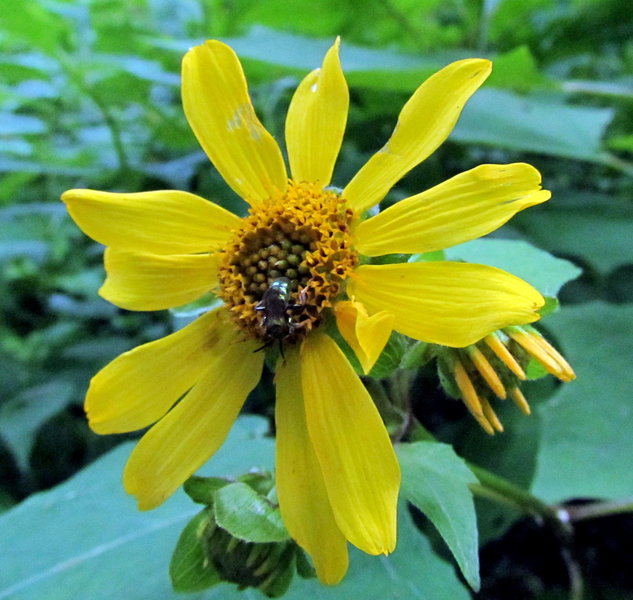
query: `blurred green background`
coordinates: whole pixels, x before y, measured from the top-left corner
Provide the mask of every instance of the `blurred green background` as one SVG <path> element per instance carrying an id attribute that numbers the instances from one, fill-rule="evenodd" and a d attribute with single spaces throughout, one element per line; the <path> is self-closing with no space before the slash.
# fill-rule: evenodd
<path id="1" fill-rule="evenodd" d="M 32 494 L 59 485 L 126 437 L 98 437 L 87 429 L 81 404 L 90 376 L 119 353 L 171 331 L 173 317 L 166 313 L 139 314 L 117 309 L 96 295 L 103 278 L 100 247 L 85 237 L 69 219 L 58 196 L 69 187 L 83 187 L 126 192 L 166 188 L 190 190 L 243 214 L 244 208 L 207 161 L 185 121 L 179 96 L 179 63 L 186 49 L 216 36 L 231 44 L 243 61 L 256 109 L 267 127 L 281 142 L 286 108 L 301 76 L 318 65 L 336 35 L 342 36 L 342 61 L 351 89 L 351 115 L 333 183 L 342 186 L 388 137 L 403 103 L 425 77 L 452 60 L 479 55 L 494 60 L 494 74 L 469 103 L 449 141 L 391 191 L 386 203 L 416 193 L 479 163 L 525 161 L 537 166 L 554 199 L 522 213 L 496 235 L 524 240 L 582 267 L 582 276 L 562 288 L 562 310 L 543 321 L 544 329 L 576 368 L 579 380 L 559 389 L 550 379 L 536 383 L 526 392 L 537 414 L 519 421 L 513 411 L 501 412 L 508 432 L 489 441 L 459 412 L 459 435 L 446 433 L 460 453 L 527 487 L 549 502 L 589 499 L 621 499 L 633 494 L 633 385 L 633 13 L 629 0 L 176 0 L 5 0 L 0 11 L 0 507 L 6 511 L 0 530 L 10 547 L 18 537 L 26 539 L 24 548 L 45 546 L 68 530 L 38 531 L 18 523 L 41 522 L 41 505 L 27 503 Z M 553 543 L 526 520 L 507 530 L 515 518 L 482 512 L 483 586 L 478 598 L 570 598 L 569 564 L 579 566 L 587 598 L 633 598 L 632 577 L 623 560 L 631 557 L 633 525 L 629 516 L 603 518 L 576 532 L 576 553 L 571 563 L 559 555 L 546 559 Z M 434 389 L 421 402 L 430 425 L 445 418 L 446 401 Z M 52 598 L 24 583 L 0 585 L 0 598 Z M 380 597 L 460 597 L 466 588 L 454 577 L 446 589 L 431 596 L 383 593 Z M 123 597 L 105 582 L 84 598 Z M 166 576 L 159 568 L 151 577 L 161 580 L 160 594 L 169 594 Z M 23 582 L 37 577 L 38 566 L 25 570 Z M 261 412 L 262 399 L 250 408 Z"/>

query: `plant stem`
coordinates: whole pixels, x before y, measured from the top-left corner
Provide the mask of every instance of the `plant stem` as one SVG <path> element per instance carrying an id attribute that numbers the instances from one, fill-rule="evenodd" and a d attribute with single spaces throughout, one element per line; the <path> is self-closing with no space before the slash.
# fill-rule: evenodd
<path id="1" fill-rule="evenodd" d="M 471 486 L 473 493 L 513 506 L 523 512 L 539 516 L 549 521 L 563 522 L 557 509 L 547 504 L 520 487 L 503 478 L 475 465 L 468 463 L 469 467 L 478 478 L 480 483 Z"/>
<path id="2" fill-rule="evenodd" d="M 569 506 L 559 509 L 565 512 L 569 521 L 574 522 L 629 512 L 633 512 L 633 497 L 629 497 L 621 500 L 617 500 L 601 502 L 597 502 L 581 505 Z"/>

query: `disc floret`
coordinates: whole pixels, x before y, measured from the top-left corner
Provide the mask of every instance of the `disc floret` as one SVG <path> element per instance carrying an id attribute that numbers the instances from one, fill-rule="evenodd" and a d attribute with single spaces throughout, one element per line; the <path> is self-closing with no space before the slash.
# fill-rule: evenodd
<path id="1" fill-rule="evenodd" d="M 252 207 L 223 251 L 219 267 L 220 295 L 229 308 L 231 316 L 240 329 L 253 339 L 268 341 L 266 331 L 262 324 L 261 302 L 266 292 L 274 282 L 284 278 L 289 280 L 290 295 L 287 316 L 292 325 L 287 341 L 293 344 L 322 322 L 324 308 L 331 307 L 334 299 L 344 291 L 344 281 L 358 263 L 358 256 L 352 245 L 351 228 L 356 216 L 337 192 L 323 189 L 312 183 L 290 181 L 286 191 Z"/>

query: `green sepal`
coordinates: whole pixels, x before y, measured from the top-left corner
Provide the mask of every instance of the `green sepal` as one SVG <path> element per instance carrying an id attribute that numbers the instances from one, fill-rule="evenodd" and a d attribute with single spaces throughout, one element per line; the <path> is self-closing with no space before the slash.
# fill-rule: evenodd
<path id="1" fill-rule="evenodd" d="M 416 262 L 429 262 L 440 261 L 445 260 L 445 254 L 444 250 L 436 250 L 428 252 L 412 254 L 409 258 L 407 262 L 413 263 Z"/>
<path id="2" fill-rule="evenodd" d="M 528 380 L 536 380 L 545 377 L 549 374 L 543 365 L 537 360 L 531 357 L 526 366 L 524 364 L 524 369 L 526 376 Z"/>
<path id="3" fill-rule="evenodd" d="M 386 378 L 392 375 L 394 371 L 401 366 L 403 357 L 409 345 L 406 337 L 393 330 L 385 346 L 378 359 L 370 371 L 369 376 L 373 378 L 380 379 Z"/>
<path id="4" fill-rule="evenodd" d="M 192 476 L 183 484 L 183 489 L 192 500 L 197 503 L 209 506 L 213 506 L 214 496 L 215 492 L 225 486 L 231 483 L 229 480 L 217 477 L 208 477 Z"/>
<path id="5" fill-rule="evenodd" d="M 277 566 L 274 572 L 261 584 L 258 587 L 267 597 L 272 598 L 282 597 L 288 589 L 293 579 L 296 568 L 296 561 L 297 547 L 290 543 L 285 545 L 277 545 L 283 548 L 283 552 L 277 560 Z"/>
<path id="6" fill-rule="evenodd" d="M 253 471 L 240 476 L 237 479 L 238 481 L 246 484 L 263 497 L 269 497 L 274 487 L 274 481 L 272 476 L 269 472 Z"/>
<path id="7" fill-rule="evenodd" d="M 560 302 L 556 297 L 544 296 L 545 304 L 538 311 L 541 318 L 558 311 L 560 307 Z"/>
<path id="8" fill-rule="evenodd" d="M 297 546 L 296 559 L 296 566 L 297 572 L 299 576 L 305 579 L 309 579 L 316 578 L 316 571 L 314 567 L 308 558 L 305 552 L 301 548 Z"/>
<path id="9" fill-rule="evenodd" d="M 435 356 L 434 349 L 434 345 L 421 341 L 416 341 L 407 348 L 402 357 L 401 364 L 402 367 L 408 369 L 419 368 L 432 360 Z"/>
<path id="10" fill-rule="evenodd" d="M 444 391 L 450 398 L 457 399 L 461 399 L 462 397 L 461 392 L 456 383 L 454 376 L 454 364 L 453 349 L 446 347 L 436 347 L 437 365 L 437 371 L 441 386 Z"/>
<path id="11" fill-rule="evenodd" d="M 284 526 L 278 507 L 272 504 L 268 499 L 263 497 L 247 484 L 242 482 L 236 482 L 223 487 L 214 494 L 214 509 L 216 523 L 236 538 L 248 542 L 264 543 L 284 541 L 289 539 L 289 535 Z"/>
<path id="12" fill-rule="evenodd" d="M 206 589 L 221 582 L 222 578 L 213 565 L 206 556 L 202 539 L 206 536 L 209 528 L 215 528 L 208 510 L 203 508 L 186 526 L 180 535 L 170 563 L 169 572 L 173 588 L 176 592 L 192 592 Z"/>
<path id="13" fill-rule="evenodd" d="M 196 300 L 181 306 L 169 309 L 170 313 L 179 318 L 192 318 L 216 308 L 222 304 L 222 302 L 215 294 L 208 292 Z"/>

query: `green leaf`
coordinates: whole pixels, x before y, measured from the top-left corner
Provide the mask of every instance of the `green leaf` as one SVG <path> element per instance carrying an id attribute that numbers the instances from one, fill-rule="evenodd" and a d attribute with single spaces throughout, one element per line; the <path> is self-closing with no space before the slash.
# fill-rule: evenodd
<path id="1" fill-rule="evenodd" d="M 205 529 L 212 523 L 208 512 L 206 508 L 196 515 L 187 525 L 180 535 L 169 567 L 172 584 L 175 591 L 182 592 L 191 592 L 205 589 L 221 582 L 221 578 L 211 562 L 206 557 L 200 539 Z"/>
<path id="2" fill-rule="evenodd" d="M 412 521 L 409 511 L 402 505 L 398 517 L 398 544 L 395 551 L 387 557 L 369 556 L 351 547 L 349 572 L 343 581 L 335 587 L 323 586 L 314 580 L 302 581 L 296 579 L 285 598 L 289 600 L 357 600 L 363 598 L 374 598 L 383 600 L 468 600 L 470 596 L 456 575 L 453 567 L 442 560 L 433 552 L 427 539 L 420 535 Z"/>
<path id="3" fill-rule="evenodd" d="M 562 385 L 554 398 L 538 410 L 543 423 L 541 444 L 538 456 L 538 467 L 534 483 L 534 492 L 549 501 L 558 501 L 571 498 L 586 497 L 605 498 L 633 495 L 633 479 L 631 475 L 631 457 L 633 453 L 633 411 L 631 407 L 631 358 L 633 354 L 633 306 L 616 306 L 596 302 L 566 308 L 548 319 L 548 326 L 558 338 L 560 348 L 575 370 L 577 377 L 575 381 Z"/>
<path id="4" fill-rule="evenodd" d="M 452 141 L 489 144 L 496 147 L 525 152 L 531 152 L 602 163 L 608 161 L 608 156 L 602 147 L 601 140 L 614 114 L 613 109 L 575 106 L 565 104 L 556 96 L 520 96 L 503 90 L 481 89 L 469 100 L 457 125 L 451 136 Z"/>
<path id="5" fill-rule="evenodd" d="M 556 296 L 561 287 L 567 282 L 574 279 L 580 275 L 581 270 L 570 262 L 553 256 L 547 252 L 539 249 L 527 242 L 520 240 L 490 239 L 477 239 L 445 250 L 446 260 L 461 260 L 493 266 L 507 271 L 525 280 L 534 286 L 545 296 Z"/>
<path id="6" fill-rule="evenodd" d="M 133 500 L 122 491 L 120 477 L 132 444 L 123 444 L 57 488 L 33 496 L 0 517 L 0 554 L 3 558 L 3 568 L 0 572 L 0 597 L 15 600 L 66 600 L 70 598 L 89 598 L 93 600 L 145 600 L 149 598 L 176 600 L 182 596 L 172 591 L 168 575 L 170 556 L 181 530 L 197 510 L 185 494 L 178 492 L 161 507 L 149 512 L 138 512 Z M 344 581 L 336 588 L 324 587 L 314 580 L 296 579 L 286 597 L 290 600 L 352 600 L 375 597 L 384 600 L 400 600 L 404 589 L 409 600 L 468 600 L 469 596 L 452 568 L 433 553 L 427 540 L 416 531 L 408 513 L 405 509 L 399 515 L 399 538 L 397 550 L 388 557 L 369 556 L 352 549 L 350 571 Z M 273 461 L 271 439 L 262 439 L 257 433 L 266 429 L 265 420 L 251 417 L 244 426 L 240 418 L 222 448 L 203 470 L 209 474 L 226 475 L 242 472 L 255 465 L 271 468 Z M 191 600 L 215 597 L 225 600 L 257 600 L 259 593 L 238 590 L 227 584 L 220 584 L 213 593 L 189 594 Z"/>
<path id="7" fill-rule="evenodd" d="M 486 434 L 472 418 L 469 422 L 468 426 L 456 433 L 454 445 L 457 452 L 466 460 L 495 474 L 504 478 L 525 489 L 529 489 L 535 473 L 540 439 L 540 420 L 537 414 L 526 416 L 508 399 L 504 401 L 493 401 L 492 405 L 504 427 L 504 432 L 493 436 Z M 521 515 L 514 509 L 486 499 L 478 498 L 476 504 L 480 545 L 497 538 Z M 539 400 L 535 384 L 528 383 L 521 386 L 526 397 L 534 409 Z"/>
<path id="8" fill-rule="evenodd" d="M 3 563 L 0 573 L 0 597 L 15 600 L 66 600 L 70 598 L 89 598 L 93 600 L 145 600 L 149 598 L 178 598 L 172 591 L 168 575 L 169 561 L 178 536 L 197 508 L 184 493 L 178 492 L 164 504 L 153 511 L 139 512 L 133 499 L 125 494 L 121 482 L 121 474 L 132 445 L 128 443 L 120 446 L 68 481 L 50 491 L 32 496 L 18 506 L 0 516 L 0 553 Z M 266 420 L 250 417 L 244 423 L 237 421 L 224 445 L 202 470 L 207 475 L 237 475 L 254 467 L 270 467 L 273 462 L 273 442 L 256 434 Z"/>
<path id="9" fill-rule="evenodd" d="M 510 88 L 515 91 L 520 92 L 526 92 L 536 88 L 543 88 L 552 87 L 552 83 L 543 75 L 539 71 L 535 60 L 528 46 L 520 46 L 508 52 L 495 57 L 493 71 L 486 84 L 496 87 Z"/>
<path id="10" fill-rule="evenodd" d="M 279 509 L 268 500 L 260 495 L 247 484 L 239 482 L 227 485 L 216 491 L 214 495 L 214 509 L 216 523 L 235 537 L 250 542 L 279 542 L 289 538 L 280 516 Z"/>
<path id="11" fill-rule="evenodd" d="M 394 331 L 390 336 L 385 347 L 377 361 L 372 368 L 369 375 L 377 379 L 385 378 L 391 375 L 400 365 L 405 352 L 408 346 L 407 338 L 401 334 Z"/>
<path id="12" fill-rule="evenodd" d="M 186 494 L 195 502 L 209 506 L 213 505 L 215 492 L 221 488 L 230 484 L 229 480 L 219 477 L 201 477 L 193 475 L 185 482 L 183 487 Z"/>
<path id="13" fill-rule="evenodd" d="M 18 467 L 24 472 L 28 471 L 30 454 L 38 431 L 43 424 L 68 405 L 72 399 L 75 388 L 71 382 L 64 380 L 51 380 L 50 382 L 34 387 L 29 388 L 0 406 L 0 435 L 14 454 Z"/>
<path id="14" fill-rule="evenodd" d="M 633 205 L 628 197 L 619 198 L 612 195 L 578 190 L 571 190 L 557 194 L 538 210 L 525 211 L 515 217 L 514 221 L 534 242 L 545 249 L 580 257 L 602 272 L 607 272 L 620 265 L 633 262 Z"/>
<path id="15" fill-rule="evenodd" d="M 402 493 L 405 498 L 424 513 L 433 523 L 440 533 L 454 556 L 467 582 L 476 592 L 480 587 L 479 571 L 477 526 L 472 494 L 468 486 L 472 483 L 476 483 L 477 479 L 450 446 L 433 442 L 417 442 L 412 444 L 402 444 L 398 446 L 397 452 L 403 474 Z"/>
<path id="16" fill-rule="evenodd" d="M 222 39 L 237 52 L 245 67 L 250 79 L 271 78 L 271 72 L 278 76 L 290 74 L 301 76 L 321 65 L 324 55 L 335 39 L 334 35 L 327 39 L 316 39 L 275 30 L 260 26 L 253 26 L 245 36 Z M 410 93 L 430 75 L 458 56 L 422 56 L 400 53 L 390 50 L 360 47 L 343 40 L 341 51 L 341 60 L 349 86 L 402 91 Z M 194 40 L 176 41 L 154 40 L 154 45 L 182 53 L 200 41 Z"/>

